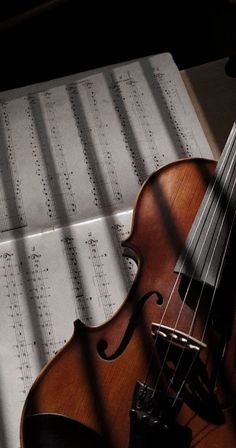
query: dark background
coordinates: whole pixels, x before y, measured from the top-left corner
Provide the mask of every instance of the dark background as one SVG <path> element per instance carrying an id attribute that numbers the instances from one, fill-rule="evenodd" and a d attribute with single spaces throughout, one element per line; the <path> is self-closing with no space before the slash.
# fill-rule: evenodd
<path id="1" fill-rule="evenodd" d="M 106 65 L 166 51 L 171 52 L 180 70 L 230 55 L 234 61 L 236 51 L 236 0 L 200 1 L 147 2 L 125 3 L 111 1 L 107 4 L 89 1 L 85 2 L 72 0 L 8 0 L 0 9 L 1 65 L 0 78 L 0 90 L 9 89 Z"/>

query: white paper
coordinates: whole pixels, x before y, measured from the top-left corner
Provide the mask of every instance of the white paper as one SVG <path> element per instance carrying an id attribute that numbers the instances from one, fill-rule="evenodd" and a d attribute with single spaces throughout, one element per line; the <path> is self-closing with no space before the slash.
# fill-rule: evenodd
<path id="1" fill-rule="evenodd" d="M 136 194 L 147 176 L 164 164 L 185 156 L 213 157 L 176 66 L 168 53 L 88 73 L 49 83 L 0 94 L 0 144 L 1 148 L 0 175 L 0 282 L 1 300 L 0 359 L 1 363 L 0 386 L 1 397 L 0 414 L 0 448 L 16 448 L 19 444 L 19 420 L 24 401 L 31 385 L 42 367 L 73 333 L 73 321 L 79 317 L 89 325 L 97 325 L 110 318 L 122 304 L 135 277 L 136 267 L 130 259 L 122 256 L 121 241 L 127 238 L 131 228 L 132 210 Z"/>

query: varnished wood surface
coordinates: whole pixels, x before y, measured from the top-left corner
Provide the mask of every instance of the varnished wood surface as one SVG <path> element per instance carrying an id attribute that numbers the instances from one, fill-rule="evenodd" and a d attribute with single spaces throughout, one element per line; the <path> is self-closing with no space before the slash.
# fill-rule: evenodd
<path id="1" fill-rule="evenodd" d="M 215 168 L 214 162 L 187 160 L 167 166 L 151 176 L 142 189 L 138 197 L 135 209 L 132 232 L 125 244 L 135 252 L 139 261 L 138 274 L 125 303 L 113 319 L 101 327 L 89 329 L 77 321 L 72 339 L 45 368 L 33 386 L 26 401 L 21 421 L 21 448 L 24 448 L 24 424 L 26 416 L 36 413 L 52 412 L 66 415 L 79 421 L 101 434 L 111 448 L 128 448 L 129 432 L 129 415 L 136 381 L 145 381 L 150 355 L 153 349 L 153 339 L 151 335 L 151 322 L 160 322 L 176 279 L 174 267 L 206 188 L 207 183 Z M 191 427 L 193 435 L 191 446 L 201 448 L 230 448 L 235 446 L 236 438 L 232 412 L 225 411 L 226 424 L 214 425 L 200 417 L 185 404 L 179 417 L 179 423 Z M 133 334 L 126 348 L 113 360 L 112 355 L 117 351 L 138 300 L 151 291 L 152 295 L 145 303 Z M 171 305 L 165 313 L 163 323 L 173 327 L 182 303 L 177 287 L 171 301 Z M 186 305 L 179 321 L 178 328 L 187 332 L 193 311 Z M 150 379 L 150 385 L 154 385 L 160 367 L 157 348 L 155 352 Z M 102 359 L 97 350 L 98 344 L 102 339 L 107 345 L 106 355 L 110 360 Z M 165 303 L 158 305 L 158 297 L 154 292 L 162 295 Z M 200 334 L 201 326 L 195 330 Z M 165 387 L 165 377 L 161 384 Z"/>

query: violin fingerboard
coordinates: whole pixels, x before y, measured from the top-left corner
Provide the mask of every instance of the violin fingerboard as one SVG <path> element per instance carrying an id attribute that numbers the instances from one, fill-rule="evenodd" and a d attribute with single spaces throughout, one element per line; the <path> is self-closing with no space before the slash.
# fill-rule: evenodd
<path id="1" fill-rule="evenodd" d="M 236 215 L 236 124 L 234 124 L 222 153 L 218 162 L 215 174 L 208 187 L 187 238 L 185 247 L 180 256 L 175 267 L 175 272 L 179 272 L 214 287 L 218 286 L 220 281 L 231 237 L 235 227 Z"/>

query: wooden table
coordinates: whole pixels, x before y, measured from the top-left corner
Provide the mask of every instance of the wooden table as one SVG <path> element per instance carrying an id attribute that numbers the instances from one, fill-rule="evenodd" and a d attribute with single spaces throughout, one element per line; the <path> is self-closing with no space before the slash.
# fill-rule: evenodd
<path id="1" fill-rule="evenodd" d="M 206 135 L 214 155 L 217 159 L 222 150 L 233 124 L 236 119 L 236 78 L 231 78 L 227 76 L 224 69 L 227 59 L 222 59 L 216 61 L 198 66 L 182 71 L 181 74 L 198 116 L 202 127 Z"/>

